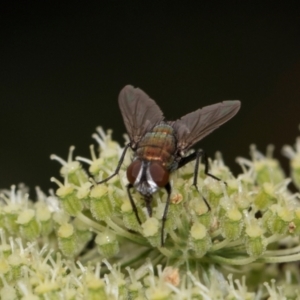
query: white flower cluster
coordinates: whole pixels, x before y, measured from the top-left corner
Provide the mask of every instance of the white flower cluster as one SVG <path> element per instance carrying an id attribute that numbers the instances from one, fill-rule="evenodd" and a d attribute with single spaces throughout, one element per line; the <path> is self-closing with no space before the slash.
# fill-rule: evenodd
<path id="1" fill-rule="evenodd" d="M 300 153 L 300 138 L 295 148 L 284 146 L 284 153 L 291 161 L 291 179 L 286 177 L 278 161 L 273 158 L 273 148 L 269 146 L 266 157 L 251 145 L 251 159 L 237 158 L 243 172 L 235 177 L 224 163 L 220 153 L 210 163 L 210 173 L 219 177 L 221 182 L 204 175 L 204 166 L 199 166 L 198 189 L 192 187 L 194 167 L 192 162 L 176 172 L 171 177 L 172 192 L 170 205 L 165 226 L 165 246 L 161 246 L 161 221 L 167 194 L 162 190 L 155 194 L 152 202 L 153 216 L 148 216 L 144 201 L 135 190 L 132 195 L 142 222 L 140 226 L 126 192 L 127 179 L 125 173 L 130 161 L 130 152 L 126 157 L 118 175 L 104 184 L 95 183 L 114 173 L 123 149 L 111 139 L 111 131 L 105 132 L 99 127 L 94 137 L 99 145 L 99 154 L 96 154 L 94 146 L 90 147 L 91 159 L 80 157 L 72 158 L 75 147 L 71 146 L 67 162 L 53 154 L 51 158 L 63 164 L 60 172 L 63 182 L 54 178 L 50 179 L 58 185 L 58 189 L 47 196 L 37 188 L 37 201 L 30 200 L 25 186 L 1 192 L 0 213 L 1 241 L 0 252 L 0 299 L 206 299 L 300 299 L 300 272 L 293 262 L 300 261 L 300 213 L 299 194 L 290 192 L 288 186 L 292 181 L 298 188 L 300 180 L 299 161 Z M 87 172 L 81 163 L 87 163 L 89 167 Z M 204 199 L 209 203 L 210 209 L 206 205 Z"/>

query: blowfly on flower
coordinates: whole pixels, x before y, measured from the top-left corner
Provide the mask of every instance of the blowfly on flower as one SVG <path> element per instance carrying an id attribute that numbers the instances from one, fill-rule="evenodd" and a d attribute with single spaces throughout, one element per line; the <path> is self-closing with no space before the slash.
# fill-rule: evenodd
<path id="1" fill-rule="evenodd" d="M 227 101 L 207 106 L 190 113 L 175 121 L 166 121 L 162 112 L 156 103 L 144 92 L 141 89 L 128 85 L 121 90 L 118 100 L 119 105 L 130 140 L 124 149 L 116 169 L 112 175 L 97 183 L 102 184 L 118 174 L 124 159 L 127 149 L 131 148 L 134 153 L 133 161 L 129 166 L 127 170 L 127 177 L 129 182 L 127 189 L 129 199 L 138 222 L 141 224 L 141 220 L 136 206 L 131 193 L 131 189 L 135 188 L 144 198 L 148 214 L 151 218 L 152 214 L 152 195 L 160 188 L 164 188 L 167 193 L 167 199 L 162 218 L 161 239 L 161 245 L 164 246 L 164 229 L 170 202 L 171 188 L 169 177 L 171 173 L 195 159 L 195 165 L 193 181 L 193 185 L 197 188 L 197 181 L 199 165 L 202 156 L 205 167 L 205 174 L 212 177 L 217 180 L 220 180 L 208 172 L 208 160 L 203 150 L 197 150 L 187 156 L 188 150 L 195 144 L 234 116 L 240 108 L 240 101 Z M 208 208 L 210 207 L 205 198 L 203 198 Z"/>

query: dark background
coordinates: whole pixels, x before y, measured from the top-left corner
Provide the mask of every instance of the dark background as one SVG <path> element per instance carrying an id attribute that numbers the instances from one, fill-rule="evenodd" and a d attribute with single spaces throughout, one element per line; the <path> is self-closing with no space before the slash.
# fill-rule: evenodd
<path id="1" fill-rule="evenodd" d="M 279 154 L 284 143 L 294 144 L 300 121 L 300 27 L 299 10 L 292 1 L 276 6 L 274 1 L 257 2 L 243 1 L 233 7 L 227 3 L 211 2 L 200 4 L 182 1 L 180 5 L 169 2 L 127 1 L 110 1 L 88 2 L 84 5 L 49 2 L 36 3 L 11 1 L 1 7 L 0 18 L 0 139 L 0 189 L 23 181 L 33 189 L 38 184 L 46 191 L 55 185 L 48 180 L 52 176 L 58 176 L 60 165 L 49 159 L 50 154 L 54 153 L 66 159 L 70 145 L 76 145 L 75 155 L 89 156 L 89 145 L 94 142 L 90 137 L 97 125 L 113 129 L 115 138 L 123 144 L 122 134 L 125 130 L 117 103 L 117 95 L 124 85 L 131 84 L 142 88 L 159 104 L 168 119 L 175 119 L 200 107 L 228 99 L 241 99 L 243 108 L 235 118 L 201 142 L 199 146 L 213 156 L 216 150 L 221 150 L 226 162 L 236 173 L 240 169 L 234 161 L 236 156 L 249 157 L 249 145 L 254 142 L 263 153 L 270 142 L 276 145 L 276 153 L 287 170 L 288 161 Z"/>

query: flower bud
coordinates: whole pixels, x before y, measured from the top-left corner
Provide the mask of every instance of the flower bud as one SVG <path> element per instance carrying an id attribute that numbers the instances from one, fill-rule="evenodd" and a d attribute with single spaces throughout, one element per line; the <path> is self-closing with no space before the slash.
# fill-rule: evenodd
<path id="1" fill-rule="evenodd" d="M 248 224 L 245 231 L 245 235 L 246 249 L 247 253 L 251 256 L 257 257 L 262 255 L 266 249 L 266 240 L 263 234 L 263 229 L 258 225 L 257 221 L 254 220 Z"/>
<path id="2" fill-rule="evenodd" d="M 141 229 L 141 225 L 140 225 L 134 212 L 132 208 L 131 204 L 129 200 L 125 200 L 122 205 L 121 208 L 124 225 L 129 229 L 131 230 L 138 231 Z M 146 219 L 144 212 L 142 211 L 140 207 L 137 207 L 138 213 L 138 215 L 141 220 L 141 222 L 144 222 Z"/>
<path id="3" fill-rule="evenodd" d="M 91 162 L 90 168 L 89 166 L 89 171 L 93 176 L 97 176 L 99 173 L 104 164 L 104 160 L 103 158 L 99 158 L 94 160 Z"/>
<path id="4" fill-rule="evenodd" d="M 40 227 L 35 217 L 35 211 L 32 209 L 26 209 L 20 213 L 16 222 L 20 225 L 21 234 L 24 239 L 32 241 L 38 238 L 40 233 Z"/>
<path id="5" fill-rule="evenodd" d="M 272 213 L 270 217 L 268 218 L 267 223 L 269 229 L 273 234 L 277 233 L 280 234 L 284 234 L 288 232 L 289 230 L 289 225 L 291 221 L 292 223 L 294 216 L 294 212 L 285 207 L 279 206 L 281 205 L 274 204 L 271 208 Z"/>
<path id="6" fill-rule="evenodd" d="M 13 235 L 18 233 L 19 231 L 19 224 L 16 222 L 19 215 L 20 208 L 16 205 L 13 204 L 9 205 L 8 205 L 3 208 L 4 216 L 4 225 L 8 232 Z"/>
<path id="7" fill-rule="evenodd" d="M 190 212 L 196 215 L 196 218 L 198 222 L 202 224 L 206 227 L 207 227 L 208 229 L 212 222 L 213 215 L 212 213 L 208 213 L 207 214 L 208 210 L 207 206 L 203 200 L 198 198 L 198 199 L 195 198 L 191 200 L 188 203 L 190 210 Z"/>
<path id="8" fill-rule="evenodd" d="M 73 161 L 73 153 L 76 147 L 72 146 L 69 149 L 68 160 L 66 161 L 59 157 L 53 154 L 49 157 L 51 158 L 49 159 L 56 160 L 59 162 L 63 165 L 60 171 L 62 177 L 64 177 L 66 181 L 77 186 L 79 186 L 81 182 L 86 182 L 88 181 L 88 177 L 86 173 L 83 169 L 81 164 L 77 161 Z"/>
<path id="9" fill-rule="evenodd" d="M 91 300 L 96 300 L 100 299 L 107 300 L 108 298 L 105 291 L 105 284 L 102 279 L 96 277 L 92 275 L 88 274 L 86 277 L 85 290 L 85 295 L 84 299 Z"/>
<path id="10" fill-rule="evenodd" d="M 57 232 L 59 247 L 63 254 L 68 257 L 73 256 L 77 253 L 78 246 L 76 236 L 74 231 L 74 227 L 70 224 L 66 223 L 66 224 L 61 225 Z"/>
<path id="11" fill-rule="evenodd" d="M 48 236 L 53 230 L 53 226 L 52 215 L 49 209 L 46 205 L 42 205 L 44 206 L 38 206 L 36 210 L 36 218 L 40 225 L 40 232 L 41 236 Z"/>
<path id="12" fill-rule="evenodd" d="M 150 218 L 148 218 L 142 225 L 142 230 L 143 234 L 149 241 L 153 247 L 155 247 L 159 246 L 161 242 L 160 240 L 161 238 L 159 232 L 159 222 L 156 218 L 152 217 Z"/>
<path id="13" fill-rule="evenodd" d="M 129 298 L 127 299 L 139 299 L 140 291 L 144 290 L 143 289 L 143 285 L 139 282 L 133 282 L 135 283 L 131 283 L 128 287 L 129 293 Z"/>
<path id="14" fill-rule="evenodd" d="M 156 287 L 149 287 L 146 291 L 146 299 L 157 300 L 168 300 L 172 298 L 171 295 L 171 290 L 165 286 L 158 287 L 158 286 Z"/>
<path id="15" fill-rule="evenodd" d="M 97 235 L 95 242 L 97 244 L 97 248 L 100 254 L 107 258 L 115 256 L 119 251 L 119 244 L 117 238 L 116 240 L 116 236 L 113 232 L 107 231 Z"/>
<path id="16" fill-rule="evenodd" d="M 60 171 L 62 176 L 65 177 L 67 176 L 68 180 L 68 182 L 77 186 L 79 186 L 81 182 L 86 182 L 88 181 L 88 177 L 87 174 L 84 169 L 83 169 L 81 164 L 77 161 L 73 161 L 72 163 L 68 163 L 68 165 L 67 166 L 63 166 Z"/>
<path id="17" fill-rule="evenodd" d="M 19 253 L 12 253 L 7 259 L 8 262 L 11 269 L 10 270 L 10 279 L 15 281 L 16 280 L 20 279 L 22 276 L 22 267 L 24 264 L 24 262 L 22 258 Z"/>
<path id="18" fill-rule="evenodd" d="M 3 257 L 1 258 L 0 259 L 0 274 L 7 275 L 10 270 L 11 269 L 7 260 L 8 259 Z"/>
<path id="19" fill-rule="evenodd" d="M 82 245 L 84 247 L 85 244 L 92 239 L 93 235 L 91 231 L 89 226 L 78 218 L 75 218 L 72 224 L 74 227 L 76 231 L 76 233 L 78 244 Z"/>
<path id="20" fill-rule="evenodd" d="M 226 238 L 230 240 L 235 240 L 239 238 L 241 234 L 243 227 L 243 220 L 242 215 L 240 211 L 234 208 L 233 209 L 229 209 L 226 213 L 226 214 L 221 220 L 220 228 L 221 228 L 222 235 Z"/>
<path id="21" fill-rule="evenodd" d="M 258 161 L 254 161 L 254 168 L 257 174 L 256 179 L 259 184 L 264 184 L 262 183 L 270 182 L 276 184 L 281 182 L 285 179 L 284 173 L 278 161 L 278 160 L 271 158 L 268 157 Z"/>
<path id="22" fill-rule="evenodd" d="M 56 281 L 45 281 L 47 282 L 40 283 L 34 290 L 35 294 L 39 295 L 42 298 L 44 298 L 44 296 L 48 298 L 49 296 L 49 298 L 55 297 L 57 291 L 61 288 L 60 284 Z M 52 297 L 51 296 L 52 294 Z"/>
<path id="23" fill-rule="evenodd" d="M 265 183 L 264 182 L 260 191 L 257 195 L 254 200 L 254 203 L 259 210 L 264 210 L 269 207 L 273 204 L 277 202 L 276 199 L 274 186 L 272 183 L 266 182 Z"/>
<path id="24" fill-rule="evenodd" d="M 300 153 L 298 153 L 297 156 L 296 156 L 292 159 L 290 163 L 291 167 L 291 175 L 294 183 L 298 188 L 299 190 L 300 186 Z"/>
<path id="25" fill-rule="evenodd" d="M 111 199 L 110 200 L 108 189 L 106 185 L 97 185 L 91 190 L 90 197 L 91 197 L 90 204 L 90 209 L 93 216 L 98 220 L 105 220 L 106 218 L 110 218 L 113 212 L 113 205 Z"/>
<path id="26" fill-rule="evenodd" d="M 54 228 L 57 230 L 62 225 L 69 222 L 71 218 L 69 214 L 62 210 L 58 210 L 53 213 L 53 217 L 52 217 L 54 224 Z"/>
<path id="27" fill-rule="evenodd" d="M 86 183 L 82 184 L 78 187 L 77 188 L 76 196 L 80 201 L 86 205 L 86 207 L 90 207 L 90 196 L 89 198 L 90 191 L 92 184 L 91 182 L 84 182 Z"/>
<path id="28" fill-rule="evenodd" d="M 77 198 L 76 193 L 76 192 L 73 186 L 69 185 L 64 185 L 57 189 L 56 194 L 60 199 L 61 201 L 62 206 L 65 211 L 72 216 L 76 216 L 79 212 L 81 212 L 83 208 L 83 204 L 81 200 Z"/>
<path id="29" fill-rule="evenodd" d="M 11 300 L 18 299 L 19 295 L 19 291 L 17 294 L 17 290 L 14 287 L 7 284 L 6 284 L 1 288 L 0 293 L 0 299 L 1 299 Z M 6 279 L 1 279 L 4 280 Z"/>
<path id="30" fill-rule="evenodd" d="M 226 183 L 227 193 L 229 196 L 233 194 L 238 191 L 239 187 L 239 183 L 238 180 L 234 179 L 229 179 L 225 181 L 227 182 Z"/>
<path id="31" fill-rule="evenodd" d="M 202 224 L 200 223 L 196 223 L 192 225 L 190 232 L 190 243 L 191 247 L 196 253 L 197 257 L 201 257 L 205 255 L 208 250 L 210 249 L 212 243 L 210 237 L 207 233 L 207 228 Z"/>
<path id="32" fill-rule="evenodd" d="M 220 200 L 223 195 L 223 192 L 222 187 L 220 182 L 208 177 L 203 181 L 206 183 L 206 187 L 208 192 L 208 194 L 206 198 L 212 208 L 216 208 L 219 206 Z"/>

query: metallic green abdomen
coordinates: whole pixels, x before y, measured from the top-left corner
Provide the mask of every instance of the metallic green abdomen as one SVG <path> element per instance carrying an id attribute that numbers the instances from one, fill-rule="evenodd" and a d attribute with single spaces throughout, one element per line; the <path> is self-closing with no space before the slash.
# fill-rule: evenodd
<path id="1" fill-rule="evenodd" d="M 142 138 L 138 145 L 138 150 L 137 148 L 136 154 L 139 158 L 151 161 L 152 160 L 156 160 L 161 161 L 164 166 L 169 169 L 174 161 L 174 155 L 176 148 L 176 142 L 174 134 L 174 129 L 170 126 L 166 124 L 160 124 L 156 126 Z"/>

